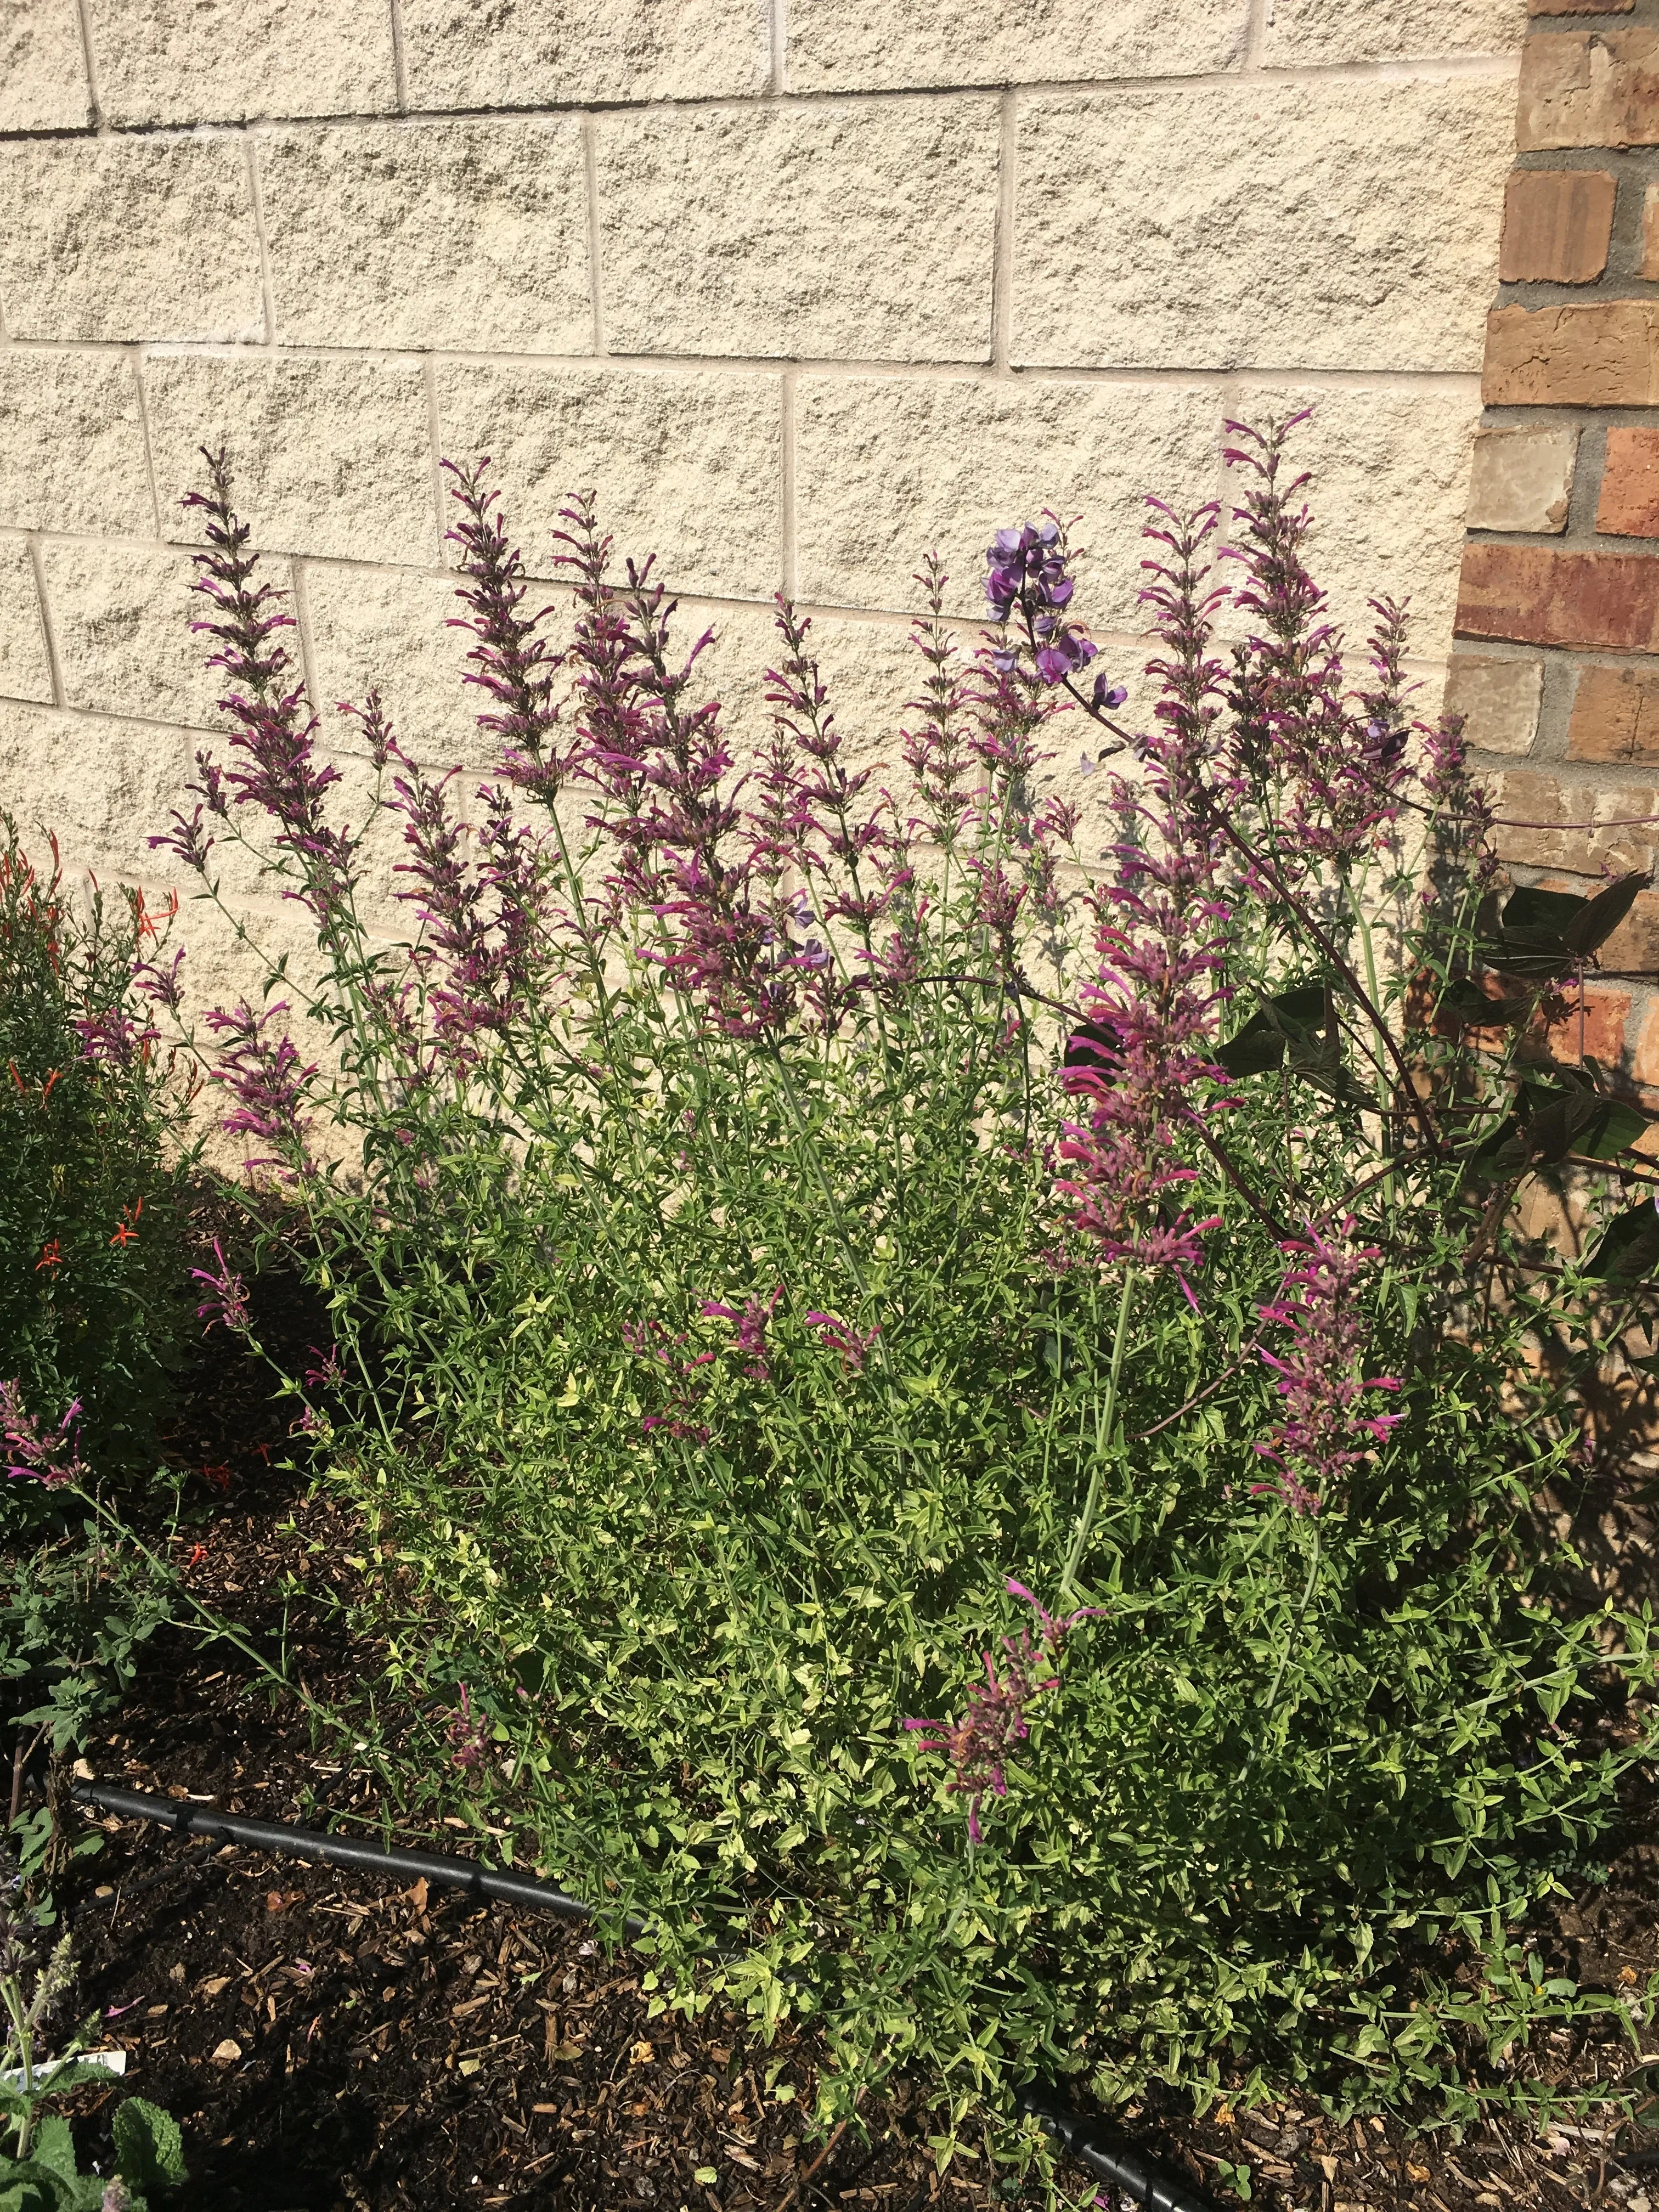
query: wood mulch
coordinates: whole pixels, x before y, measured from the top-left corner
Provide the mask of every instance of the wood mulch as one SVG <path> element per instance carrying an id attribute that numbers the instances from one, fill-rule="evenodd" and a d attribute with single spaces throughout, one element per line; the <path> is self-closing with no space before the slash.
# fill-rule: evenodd
<path id="1" fill-rule="evenodd" d="M 1034 2179 L 1023 2191 L 971 2132 L 943 2165 L 918 2086 L 906 2083 L 826 2143 L 808 2127 L 821 2052 L 787 2024 L 767 2048 L 714 2006 L 696 2023 L 648 2018 L 637 1966 L 556 1920 L 208 1842 L 183 1844 L 151 1824 L 106 1820 L 102 1850 L 75 1864 L 58 1891 L 76 1936 L 78 2012 L 102 2014 L 104 2044 L 129 2054 L 123 2087 L 82 2093 L 72 2106 L 86 2155 L 107 2154 L 109 2118 L 129 2089 L 166 2106 L 181 2120 L 191 2175 L 184 2202 L 228 2212 L 437 2212 L 464 2207 L 653 2207 L 656 2212 L 974 2212 L 1051 2201 Z M 1651 2134 L 1632 2124 L 1532 2129 L 1505 2119 L 1451 2139 L 1370 2120 L 1337 2127 L 1309 2100 L 1208 2115 L 1149 2104 L 1119 2124 L 1139 2145 L 1227 2207 L 1247 2175 L 1253 2205 L 1323 2212 L 1565 2212 L 1570 2206 L 1659 2212 L 1659 2096 Z M 176 1555 L 198 1598 L 230 1618 L 273 1629 L 283 1576 L 303 1572 L 319 1602 L 286 1624 L 302 1676 L 320 1695 L 359 1680 L 372 1656 L 348 1646 L 326 1595 L 349 1594 L 354 1528 L 342 1508 L 282 1474 L 283 1422 L 256 1375 L 222 1354 L 204 1367 L 172 1442 L 175 1465 L 191 1469 L 197 1519 L 179 1530 Z M 149 1647 L 135 1692 L 90 1753 L 100 1780 L 274 1819 L 319 1822 L 319 1800 L 346 1829 L 380 1833 L 368 1784 L 313 1737 L 302 1715 L 265 1697 L 234 1651 L 169 1631 Z M 1659 1964 L 1659 1853 L 1640 1814 L 1605 1886 L 1559 1916 L 1547 1947 L 1564 1965 L 1606 1988 L 1642 1986 Z M 1066 2162 L 1057 2176 L 1072 2203 L 1092 2193 L 1085 2173 Z M 1565 2078 L 1582 2073 L 1587 2054 L 1565 2045 L 1547 2062 Z"/>

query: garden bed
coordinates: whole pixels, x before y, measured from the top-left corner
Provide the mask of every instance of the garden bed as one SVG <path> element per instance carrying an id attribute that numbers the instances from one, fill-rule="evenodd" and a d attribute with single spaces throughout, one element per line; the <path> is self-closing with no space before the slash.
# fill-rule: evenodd
<path id="1" fill-rule="evenodd" d="M 80 2008 L 106 2015 L 106 2043 L 128 2051 L 127 2085 L 175 2112 L 185 2127 L 192 2201 L 250 2212 L 332 2212 L 332 2208 L 629 2204 L 704 2212 L 799 2205 L 859 2212 L 963 2211 L 1009 2201 L 971 2136 L 940 2176 L 920 2101 L 902 2084 L 891 2104 L 824 2147 L 805 2128 L 818 2058 L 811 2039 L 784 2032 L 768 2051 L 715 2010 L 693 2026 L 648 2018 L 636 1971 L 558 1922 L 204 1842 L 183 1846 L 152 1825 L 107 1821 L 105 1850 L 77 1865 L 64 1893 L 76 1930 Z M 1647 2163 L 1632 2131 L 1556 2130 L 1542 2142 L 1508 2119 L 1454 2146 L 1371 2122 L 1331 2126 L 1309 2104 L 1194 2120 L 1182 2110 L 1141 2112 L 1131 2124 L 1139 2142 L 1231 2203 L 1223 2166 L 1251 2169 L 1255 2204 L 1382 2208 L 1643 2207 Z M 292 1660 L 313 1693 L 344 1696 L 374 1662 L 341 1638 L 330 1597 L 350 1590 L 355 1533 L 349 1516 L 280 1471 L 281 1426 L 256 1375 L 228 1346 L 203 1370 L 173 1443 L 177 1463 L 195 1468 L 202 1517 L 179 1539 L 191 1590 L 209 1607 L 262 1632 L 280 1626 L 276 1585 L 291 1574 L 317 1589 L 315 1605 L 288 1613 Z M 379 1832 L 365 1785 L 293 1714 L 273 1710 L 237 1654 L 169 1633 L 151 1646 L 136 1693 L 94 1749 L 99 1778 L 282 1820 L 316 1819 L 320 1797 L 350 1832 Z M 1559 1917 L 1554 1936 L 1570 1971 L 1604 1987 L 1644 1981 L 1659 1962 L 1659 1845 L 1631 1841 L 1606 1887 Z M 82 2098 L 89 2139 L 118 2093 Z M 455 1834 L 398 1832 L 398 1842 L 465 1849 Z"/>

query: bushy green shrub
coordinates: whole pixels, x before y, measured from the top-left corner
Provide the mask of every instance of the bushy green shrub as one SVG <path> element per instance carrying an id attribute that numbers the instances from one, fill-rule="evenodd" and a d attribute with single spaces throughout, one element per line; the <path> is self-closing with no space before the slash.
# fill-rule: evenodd
<path id="1" fill-rule="evenodd" d="M 176 1000 L 176 971 L 161 951 L 158 924 L 137 892 L 112 903 L 96 892 L 83 904 L 65 887 L 55 861 L 49 877 L 37 872 L 10 818 L 0 817 L 0 1381 L 8 1385 L 3 1426 L 60 1424 L 71 1404 L 79 1408 L 70 1426 L 83 1460 L 106 1478 L 147 1475 L 155 1466 L 157 1421 L 167 1403 L 188 1310 L 176 1212 L 185 1101 L 153 1024 L 157 999 Z M 11 1480 L 0 1497 L 0 1530 L 38 1516 L 43 1492 Z"/>
<path id="2" fill-rule="evenodd" d="M 469 836 L 368 699 L 358 730 L 381 780 L 369 823 L 344 829 L 218 460 L 205 565 L 234 727 L 171 842 L 217 897 L 216 841 L 251 835 L 316 925 L 317 971 L 210 1018 L 233 1127 L 302 1207 L 335 1337 L 294 1390 L 368 1518 L 392 1616 L 388 1672 L 437 1716 L 394 1771 L 406 1795 L 464 1804 L 505 1856 L 542 1864 L 620 1918 L 639 1911 L 658 2004 L 697 2007 L 723 1988 L 767 2027 L 787 2010 L 817 2021 L 837 2061 L 829 2109 L 900 2061 L 923 2061 L 963 2098 L 1039 2073 L 1081 2073 L 1114 2100 L 1158 2077 L 1197 2092 L 1257 2067 L 1361 2104 L 1431 2091 L 1447 2110 L 1503 2088 L 1498 2055 L 1537 2018 L 1605 2002 L 1540 1975 L 1516 1929 L 1562 1881 L 1590 1870 L 1647 1727 L 1626 1701 L 1653 1681 L 1648 1622 L 1585 1608 L 1530 1502 L 1571 1464 L 1575 1431 L 1524 1357 L 1540 1316 L 1583 1347 L 1633 1210 L 1587 1267 L 1525 1247 L 1510 1200 L 1533 1173 L 1601 1174 L 1643 1120 L 1543 1054 L 1533 1017 L 1578 975 L 1630 893 L 1498 919 L 1485 805 L 1452 727 L 1411 726 L 1400 614 L 1385 603 L 1355 684 L 1304 562 L 1307 526 L 1275 432 L 1240 434 L 1235 652 L 1216 648 L 1215 511 L 1153 522 L 1152 729 L 1128 731 L 1076 606 L 1066 533 L 1053 520 L 1001 532 L 989 554 L 990 631 L 964 655 L 929 567 L 914 708 L 892 797 L 844 756 L 803 619 L 781 605 L 771 744 L 741 775 L 648 568 L 617 578 L 585 499 L 565 519 L 574 629 L 556 652 L 477 471 L 455 475 L 472 667 L 498 757 Z M 414 927 L 400 947 L 370 932 L 358 902 L 375 825 L 400 842 Z M 1087 823 L 1035 785 L 1069 726 L 1120 762 Z M 222 1267 L 209 1301 L 245 1329 L 242 1285 Z"/>

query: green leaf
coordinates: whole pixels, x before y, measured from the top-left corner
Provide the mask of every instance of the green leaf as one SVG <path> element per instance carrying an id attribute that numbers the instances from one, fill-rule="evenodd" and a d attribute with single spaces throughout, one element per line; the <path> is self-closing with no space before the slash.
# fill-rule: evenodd
<path id="1" fill-rule="evenodd" d="M 177 2185 L 186 2179 L 179 2125 L 168 2113 L 143 2098 L 132 2097 L 125 2101 L 115 2114 L 112 2131 L 118 2172 L 125 2181 L 147 2190 Z"/>
<path id="2" fill-rule="evenodd" d="M 1610 1283 L 1631 1283 L 1640 1279 L 1659 1268 L 1659 1212 L 1652 1200 L 1644 1200 L 1614 1218 L 1601 1238 L 1589 1261 L 1586 1271 L 1593 1279 Z"/>
<path id="3" fill-rule="evenodd" d="M 1323 980 L 1297 986 L 1263 1000 L 1243 1028 L 1215 1052 L 1216 1062 L 1236 1079 L 1274 1070 L 1282 1064 L 1287 1048 L 1293 1042 L 1305 1047 L 1320 1040 L 1326 1027 L 1328 987 Z"/>

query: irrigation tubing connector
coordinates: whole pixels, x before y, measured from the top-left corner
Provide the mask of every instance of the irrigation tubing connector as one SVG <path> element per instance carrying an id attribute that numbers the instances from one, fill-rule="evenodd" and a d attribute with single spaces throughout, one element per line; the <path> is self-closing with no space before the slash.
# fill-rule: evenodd
<path id="1" fill-rule="evenodd" d="M 151 1820 L 167 1827 L 180 1838 L 199 1837 L 267 1850 L 283 1856 L 401 1878 L 409 1887 L 417 1881 L 464 1889 L 476 1898 L 554 1915 L 572 1923 L 585 1923 L 592 1917 L 589 1905 L 552 1886 L 485 1868 L 476 1862 L 456 1856 L 386 1847 L 361 1839 L 224 1813 L 212 1807 L 83 1781 L 73 1786 L 73 1800 L 125 1819 Z M 630 1937 L 644 1933 L 644 1922 L 631 1915 L 624 1924 Z"/>
<path id="2" fill-rule="evenodd" d="M 1219 2212 L 1213 2200 L 1184 2178 L 1148 2159 L 1124 2138 L 1071 2109 L 1041 2083 L 1030 2083 L 1015 2093 L 1018 2108 L 1036 2117 L 1071 2156 L 1096 2177 L 1153 2212 Z"/>
<path id="3" fill-rule="evenodd" d="M 458 1856 L 386 1847 L 320 1831 L 228 1814 L 212 1807 L 89 1782 L 76 1782 L 70 1792 L 75 1802 L 127 1820 L 155 1821 L 179 1838 L 200 1838 L 372 1874 L 459 1888 L 476 1898 L 553 1915 L 574 1924 L 592 1921 L 592 1909 L 580 1899 L 550 1885 L 492 1870 Z M 1064 2149 L 1093 2175 L 1152 2212 L 1218 2212 L 1213 2202 L 1180 2176 L 1144 2157 L 1131 2143 L 1073 2111 L 1042 2084 L 1033 2082 L 1017 2093 L 1018 2108 L 1035 2115 Z M 644 1922 L 630 1915 L 624 1924 L 630 1939 L 644 1932 Z"/>

